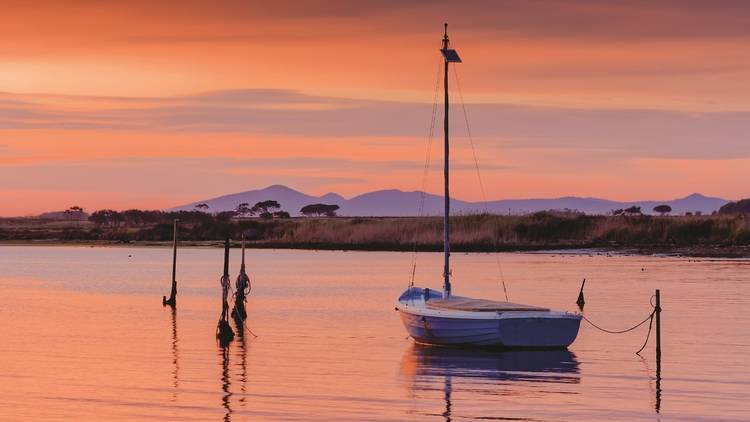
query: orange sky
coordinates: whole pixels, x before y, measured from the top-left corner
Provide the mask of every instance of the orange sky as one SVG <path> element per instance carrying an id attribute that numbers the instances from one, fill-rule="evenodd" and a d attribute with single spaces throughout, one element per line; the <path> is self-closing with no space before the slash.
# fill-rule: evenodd
<path id="1" fill-rule="evenodd" d="M 730 199 L 749 196 L 743 180 L 750 161 L 750 91 L 746 88 L 750 77 L 750 5 L 741 1 L 628 1 L 518 1 L 416 2 L 403 0 L 372 3 L 337 1 L 250 2 L 147 1 L 112 4 L 89 1 L 4 3 L 0 25 L 0 215 L 24 215 L 78 204 L 88 209 L 140 207 L 161 208 L 208 197 L 280 183 L 314 194 L 335 191 L 347 196 L 379 188 L 419 189 L 443 20 L 450 20 L 452 40 L 465 62 L 457 67 L 488 196 L 494 199 L 517 197 L 593 196 L 624 200 L 673 198 L 697 191 Z M 464 199 L 481 199 L 459 107 L 454 114 L 454 194 Z M 425 188 L 439 193 L 440 176 L 437 164 Z M 437 147 L 431 159 L 436 165 L 441 158 Z"/>

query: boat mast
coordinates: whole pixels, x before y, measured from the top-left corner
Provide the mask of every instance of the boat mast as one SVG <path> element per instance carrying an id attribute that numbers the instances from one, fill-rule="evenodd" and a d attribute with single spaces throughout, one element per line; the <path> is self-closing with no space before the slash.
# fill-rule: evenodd
<path id="1" fill-rule="evenodd" d="M 444 273 L 443 271 L 444 279 L 443 298 L 446 299 L 450 297 L 451 291 L 449 255 L 450 257 L 449 228 L 450 224 L 449 219 L 450 208 L 449 185 L 449 104 L 448 81 L 448 68 L 449 62 L 444 52 L 448 50 L 449 40 L 447 33 L 447 24 L 446 22 L 442 50 L 445 58 L 444 69 L 444 165 Z"/>
<path id="2" fill-rule="evenodd" d="M 448 67 L 451 62 L 458 63 L 462 62 L 456 51 L 449 48 L 449 39 L 447 33 L 447 23 L 444 24 L 445 30 L 441 52 L 444 58 L 444 270 L 443 274 L 444 278 L 443 298 L 446 299 L 451 296 L 451 288 L 450 277 L 451 273 L 449 260 L 450 252 L 450 220 L 449 222 L 450 210 L 449 177 L 449 103 L 448 80 Z"/>

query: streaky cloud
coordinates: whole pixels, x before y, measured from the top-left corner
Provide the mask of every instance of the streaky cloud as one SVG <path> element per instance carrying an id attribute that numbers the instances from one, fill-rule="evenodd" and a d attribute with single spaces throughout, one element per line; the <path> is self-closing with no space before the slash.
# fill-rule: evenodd
<path id="1" fill-rule="evenodd" d="M 392 137 L 424 137 L 427 128 L 432 105 L 422 103 L 343 98 L 310 95 L 292 90 L 246 90 L 217 91 L 186 96 L 149 98 L 23 95 L 2 94 L 0 112 L 0 129 L 24 129 L 155 132 L 198 133 L 239 133 L 281 135 L 312 139 Z M 475 137 L 483 139 L 484 145 L 505 148 L 553 148 L 587 151 L 611 151 L 623 157 L 705 159 L 730 159 L 750 157 L 750 111 L 703 112 L 636 109 L 593 109 L 481 103 L 466 105 Z M 454 115 L 455 136 L 465 136 L 464 122 Z M 66 102 L 75 103 L 77 107 L 66 107 Z"/>

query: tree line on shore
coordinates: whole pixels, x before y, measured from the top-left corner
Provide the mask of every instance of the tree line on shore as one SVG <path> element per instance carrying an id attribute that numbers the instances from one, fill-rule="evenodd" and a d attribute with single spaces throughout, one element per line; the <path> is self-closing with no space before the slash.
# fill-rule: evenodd
<path id="1" fill-rule="evenodd" d="M 207 204 L 197 204 L 192 210 L 169 211 L 132 209 L 121 211 L 106 209 L 98 210 L 90 214 L 87 219 L 94 227 L 74 226 L 61 229 L 31 230 L 16 230 L 12 233 L 0 231 L 0 238 L 34 239 L 39 238 L 61 238 L 65 240 L 167 241 L 172 238 L 172 224 L 175 219 L 179 221 L 178 234 L 181 239 L 198 241 L 223 239 L 241 232 L 247 233 L 252 240 L 264 239 L 278 226 L 274 223 L 290 219 L 290 214 L 282 209 L 280 204 L 273 200 L 259 201 L 251 206 L 247 203 L 239 203 L 234 210 L 211 213 Z M 335 217 L 339 205 L 321 204 L 308 204 L 299 211 L 306 217 Z M 80 221 L 86 218 L 81 207 L 75 206 L 60 215 L 76 217 L 62 220 Z"/>
<path id="2" fill-rule="evenodd" d="M 0 219 L 0 240 L 83 240 L 127 242 L 136 241 L 170 241 L 172 237 L 172 222 L 179 219 L 178 238 L 188 241 L 214 241 L 244 233 L 259 246 L 317 248 L 411 250 L 417 245 L 420 249 L 437 250 L 442 247 L 442 217 L 351 217 L 325 218 L 336 213 L 332 205 L 311 204 L 303 208 L 308 216 L 320 216 L 324 218 L 282 218 L 274 202 L 262 201 L 252 206 L 239 206 L 233 211 L 210 213 L 198 206 L 189 211 L 128 210 L 124 211 L 100 210 L 90 214 L 88 223 L 80 220 Z M 750 245 L 750 199 L 726 204 L 717 215 L 695 216 L 666 216 L 667 209 L 659 216 L 641 214 L 637 208 L 607 216 L 568 212 L 544 211 L 526 215 L 459 215 L 451 217 L 453 250 L 495 250 L 525 248 L 618 246 L 622 247 L 692 245 Z M 81 207 L 73 207 L 69 214 L 81 214 Z"/>
<path id="3" fill-rule="evenodd" d="M 130 226 L 140 226 L 168 222 L 180 215 L 184 220 L 204 222 L 212 218 L 221 221 L 256 217 L 262 219 L 291 218 L 290 213 L 281 209 L 281 205 L 275 200 L 258 201 L 253 207 L 248 203 L 240 203 L 232 210 L 212 213 L 208 204 L 204 203 L 197 203 L 192 211 L 168 211 L 132 209 L 121 211 L 106 209 L 96 211 L 89 215 L 79 206 L 73 206 L 64 211 L 45 213 L 42 218 L 80 221 L 88 220 L 98 225 L 113 226 L 125 225 Z M 318 203 L 306 205 L 299 210 L 304 217 L 336 217 L 339 206 L 334 204 L 327 204 Z M 713 213 L 719 215 L 750 213 L 750 199 L 745 199 L 728 203 Z M 613 209 L 609 214 L 613 216 L 635 216 L 644 215 L 641 207 L 635 205 L 621 209 Z M 668 216 L 672 211 L 672 207 L 666 204 L 654 206 L 653 211 L 662 216 Z M 686 212 L 684 216 L 702 216 L 701 211 Z M 580 212 L 566 209 L 562 212 L 584 214 Z"/>
<path id="4" fill-rule="evenodd" d="M 258 202 L 251 207 L 248 203 L 240 203 L 233 211 L 233 217 L 253 217 L 255 216 L 266 219 L 275 218 L 290 218 L 290 214 L 287 211 L 281 210 L 281 205 L 276 200 L 267 200 Z M 328 204 L 316 203 L 304 206 L 300 210 L 301 214 L 307 217 L 318 216 L 335 217 L 339 206 L 334 204 Z M 196 210 L 204 212 L 208 212 L 210 206 L 205 203 L 200 203 L 195 205 Z"/>
<path id="5" fill-rule="evenodd" d="M 190 211 L 168 211 L 132 209 L 121 211 L 106 209 L 95 211 L 87 219 L 98 226 L 108 226 L 113 227 L 120 226 L 137 227 L 147 225 L 165 223 L 171 223 L 175 218 L 190 224 L 213 222 L 225 222 L 256 217 L 265 220 L 277 218 L 291 218 L 290 213 L 281 209 L 281 205 L 275 200 L 258 201 L 253 207 L 246 203 L 241 203 L 233 210 L 210 213 L 208 204 L 199 203 Z M 335 217 L 339 206 L 330 204 L 311 204 L 305 206 L 300 210 L 301 214 L 307 217 Z M 74 209 L 78 212 L 83 212 L 82 208 L 75 206 L 64 213 Z"/>

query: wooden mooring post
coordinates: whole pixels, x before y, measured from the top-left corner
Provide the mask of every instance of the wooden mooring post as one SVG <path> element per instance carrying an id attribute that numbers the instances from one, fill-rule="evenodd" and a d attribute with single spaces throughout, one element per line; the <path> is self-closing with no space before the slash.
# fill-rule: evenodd
<path id="1" fill-rule="evenodd" d="M 660 361 L 661 355 L 661 336 L 660 315 L 661 311 L 660 300 L 660 290 L 656 288 L 655 295 L 655 307 L 656 341 L 656 348 L 657 366 Z"/>
<path id="2" fill-rule="evenodd" d="M 230 343 L 234 337 L 234 333 L 228 322 L 229 311 L 228 298 L 228 291 L 230 286 L 229 269 L 229 265 L 230 243 L 228 238 L 226 238 L 224 246 L 224 261 L 223 274 L 221 278 L 222 296 L 222 312 L 218 322 L 216 336 L 223 348 Z"/>
<path id="3" fill-rule="evenodd" d="M 176 296 L 177 292 L 176 285 L 176 270 L 177 248 L 177 225 L 180 219 L 174 219 L 173 224 L 173 251 L 172 274 L 172 278 L 171 291 L 169 299 L 163 296 L 163 307 L 168 305 L 172 307 L 176 306 Z"/>

